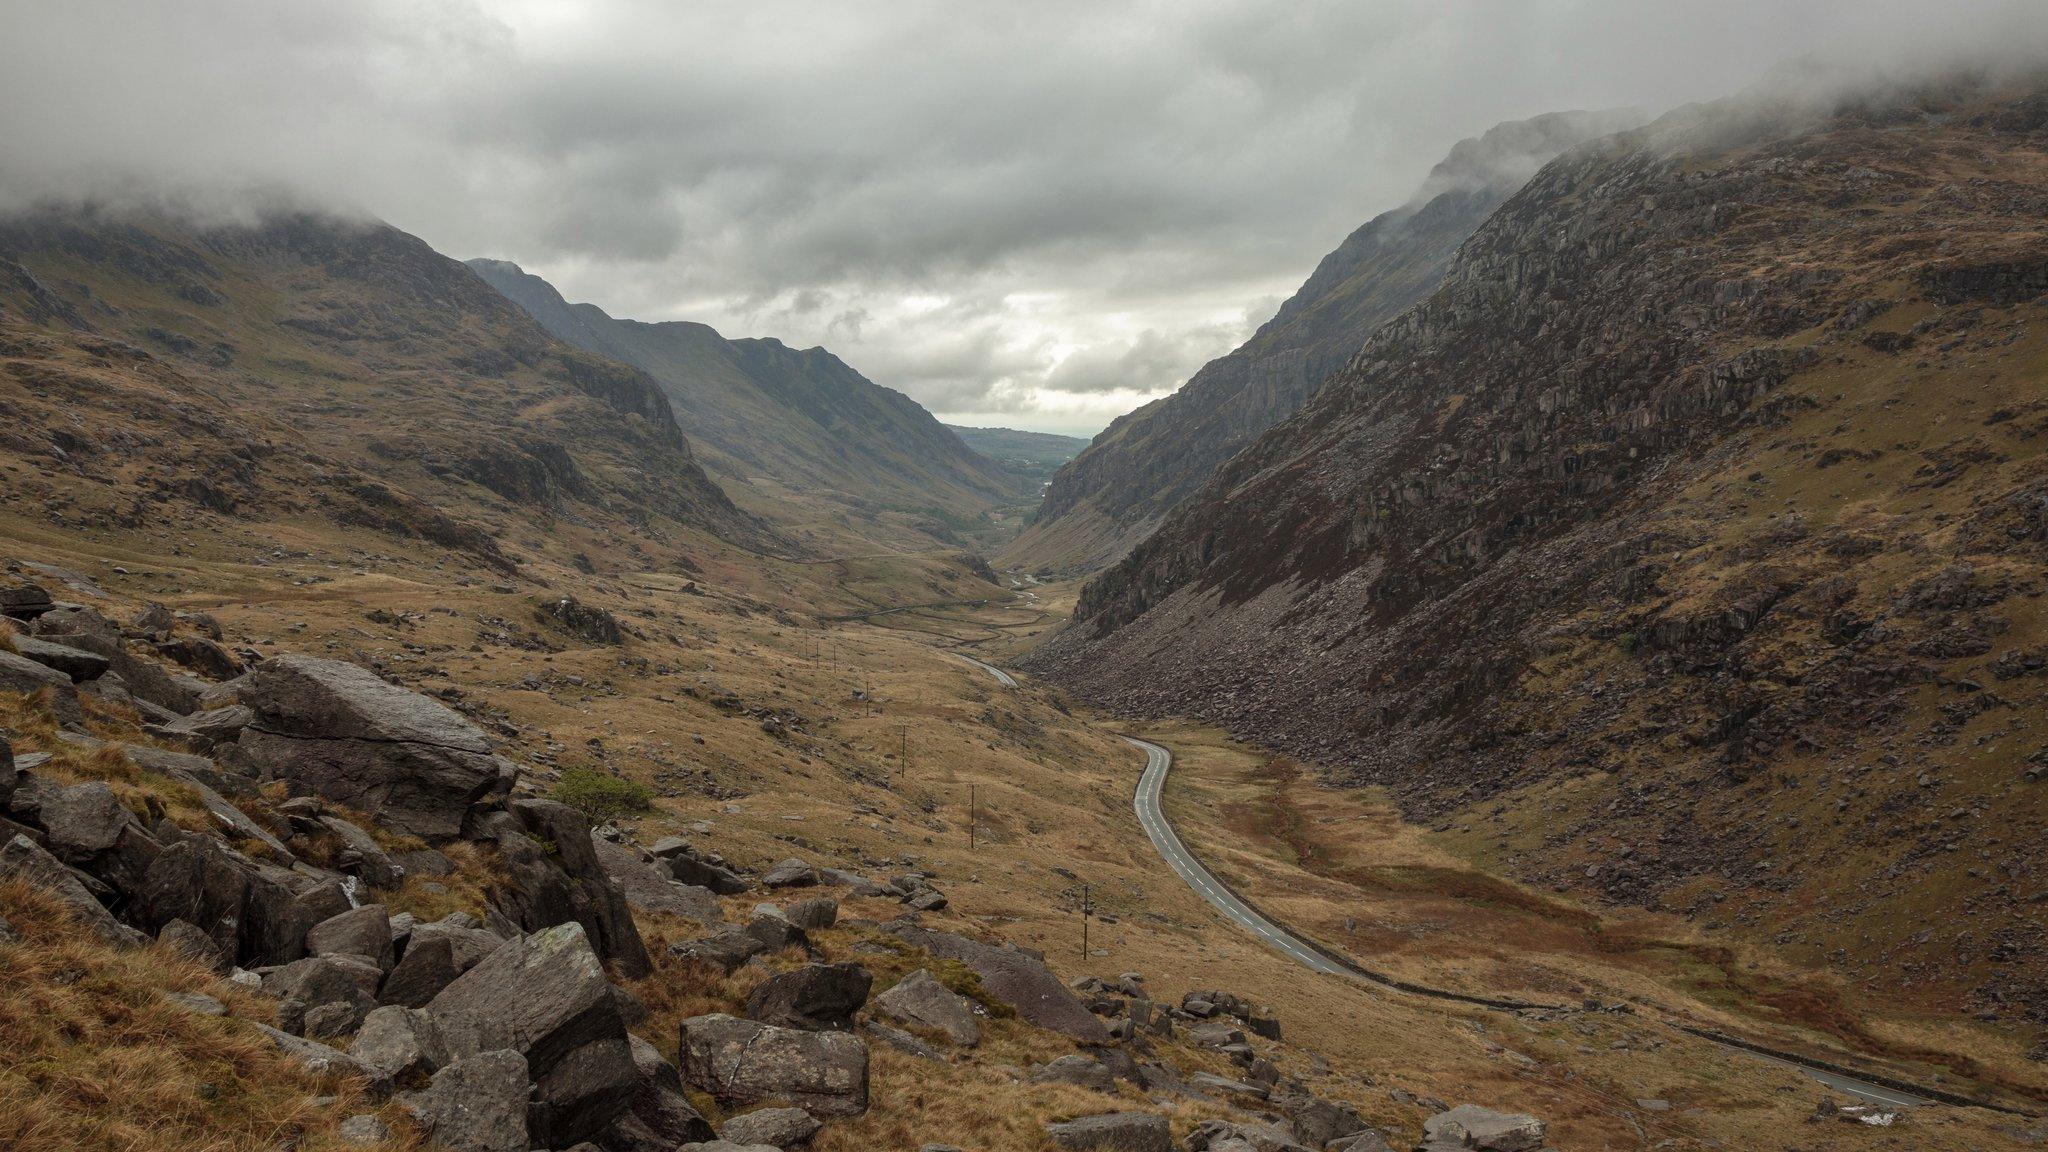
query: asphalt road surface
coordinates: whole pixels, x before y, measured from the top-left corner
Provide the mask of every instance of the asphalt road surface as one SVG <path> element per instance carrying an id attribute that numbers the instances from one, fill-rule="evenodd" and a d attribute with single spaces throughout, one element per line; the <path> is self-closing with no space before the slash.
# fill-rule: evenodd
<path id="1" fill-rule="evenodd" d="M 1165 817 L 1162 804 L 1163 786 L 1172 763 L 1171 753 L 1160 745 L 1125 735 L 1124 740 L 1145 752 L 1148 760 L 1133 798 L 1136 815 L 1159 854 L 1180 877 L 1220 913 L 1289 958 L 1319 973 L 1350 977 L 1357 974 L 1326 957 L 1287 929 L 1257 912 L 1234 895 L 1187 850 Z M 1929 1100 L 1895 1089 L 1870 1083 L 1745 1048 L 1730 1046 L 1736 1050 L 1800 1071 L 1829 1088 L 1887 1108 L 1909 1107 L 1927 1104 Z M 1017 681 L 998 667 L 957 652 L 960 658 L 986 671 L 1006 687 L 1018 688 Z"/>
<path id="2" fill-rule="evenodd" d="M 1006 687 L 1014 689 L 1019 687 L 1018 683 L 1010 674 L 995 666 L 961 653 L 955 653 L 959 658 L 984 670 Z"/>
<path id="3" fill-rule="evenodd" d="M 1283 927 L 1260 914 L 1229 892 L 1184 846 L 1164 815 L 1162 804 L 1163 785 L 1172 762 L 1170 751 L 1156 744 L 1127 736 L 1122 738 L 1146 753 L 1147 763 L 1134 796 L 1136 814 L 1159 853 L 1179 876 L 1221 913 L 1294 960 L 1320 973 L 1349 976 L 1354 974 L 1330 960 Z M 1770 1055 L 1737 1048 L 1759 1058 L 1799 1070 L 1830 1088 L 1887 1108 L 1922 1105 L 1929 1101 L 1894 1089 L 1865 1082 L 1837 1073 L 1816 1069 Z"/>

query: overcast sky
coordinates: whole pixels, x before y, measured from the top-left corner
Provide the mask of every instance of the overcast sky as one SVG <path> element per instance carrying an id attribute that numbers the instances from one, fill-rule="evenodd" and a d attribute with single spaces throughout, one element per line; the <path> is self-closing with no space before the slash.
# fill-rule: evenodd
<path id="1" fill-rule="evenodd" d="M 1793 56 L 1879 61 L 2048 42 L 2048 0 L 1451 0 L 1064 2 L 554 0 L 0 0 L 0 201 L 129 185 L 207 191 L 270 187 L 385 218 L 451 255 L 509 258 L 620 317 L 704 320 L 726 333 L 825 344 L 875 381 L 904 390 L 950 421 L 1091 432 L 1240 342 L 1351 228 L 1405 199 L 1452 143 L 1500 121 L 1568 107 L 1668 106 L 1730 93 Z"/>

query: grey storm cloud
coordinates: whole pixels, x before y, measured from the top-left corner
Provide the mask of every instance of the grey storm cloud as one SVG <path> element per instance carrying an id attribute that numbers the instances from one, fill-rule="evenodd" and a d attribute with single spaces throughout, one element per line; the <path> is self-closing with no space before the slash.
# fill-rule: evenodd
<path id="1" fill-rule="evenodd" d="M 1734 92 L 1793 58 L 1908 69 L 1965 57 L 2048 58 L 2048 5 L 2035 0 L 1528 0 L 1369 0 L 978 3 L 928 0 L 696 3 L 677 0 L 64 0 L 0 0 L 0 205 L 48 197 L 165 199 L 230 216 L 290 202 L 379 216 L 455 255 L 511 258 L 620 316 L 703 319 L 731 333 L 827 344 L 867 374 L 951 415 L 994 414 L 1041 426 L 1089 427 L 1174 385 L 1300 282 L 1321 255 L 1363 220 L 1408 198 L 1455 142 L 1503 121 L 1564 108 L 1666 107 Z"/>

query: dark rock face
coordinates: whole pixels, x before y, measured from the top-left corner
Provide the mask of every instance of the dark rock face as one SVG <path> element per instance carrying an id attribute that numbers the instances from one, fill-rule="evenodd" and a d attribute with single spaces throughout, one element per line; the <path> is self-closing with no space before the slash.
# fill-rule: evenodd
<path id="1" fill-rule="evenodd" d="M 454 959 L 452 942 L 446 937 L 420 937 L 416 935 L 408 944 L 404 954 L 380 988 L 379 999 L 381 1003 L 412 1008 L 424 1007 L 460 974 Z"/>
<path id="2" fill-rule="evenodd" d="M 46 890 L 67 906 L 87 929 L 109 943 L 132 944 L 143 938 L 118 921 L 80 880 L 58 860 L 27 837 L 17 834 L 0 846 L 0 879 L 17 879 Z"/>
<path id="3" fill-rule="evenodd" d="M 520 830 L 501 832 L 498 841 L 505 879 L 491 890 L 494 904 L 524 930 L 535 931 L 573 920 L 582 925 L 597 952 L 630 979 L 646 975 L 653 967 L 623 894 L 601 862 L 590 833 L 590 822 L 580 812 L 554 801 L 527 799 L 514 803 L 512 815 Z M 542 845 L 553 845 L 552 855 Z"/>
<path id="4" fill-rule="evenodd" d="M 976 972 L 986 992 L 1014 1008 L 1023 1019 L 1086 1044 L 1106 1044 L 1111 1041 L 1107 1027 L 1078 1001 L 1043 961 L 1012 947 L 997 947 L 953 935 L 905 925 L 894 930 L 900 938 L 941 958 L 960 961 Z"/>
<path id="5" fill-rule="evenodd" d="M 769 1100 L 787 1101 L 818 1117 L 855 1116 L 867 1111 L 868 1057 L 864 1042 L 849 1034 L 788 1029 L 718 1014 L 688 1019 L 682 1022 L 683 1075 L 689 1082 L 727 1104 L 743 1105 Z"/>
<path id="6" fill-rule="evenodd" d="M 15 636 L 12 641 L 14 653 L 58 671 L 74 681 L 84 681 L 96 678 L 108 671 L 111 661 L 103 655 L 29 636 Z"/>
<path id="7" fill-rule="evenodd" d="M 549 1147 L 565 1147 L 597 1134 L 626 1111 L 641 1083 L 610 983 L 580 924 L 570 922 L 505 944 L 439 993 L 426 1008 L 455 1059 L 503 1049 L 522 1055 L 535 1088 L 529 1122 L 534 1142 Z"/>
<path id="8" fill-rule="evenodd" d="M 290 654 L 266 661 L 251 672 L 241 697 L 257 716 L 235 745 L 238 758 L 270 776 L 369 813 L 393 828 L 432 840 L 458 836 L 473 805 L 507 795 L 517 769 L 496 755 L 482 732 L 448 708 L 421 695 L 388 684 L 356 665 Z"/>
<path id="9" fill-rule="evenodd" d="M 1051 480 L 1034 524 L 998 557 L 1001 563 L 1073 573 L 1093 570 L 1115 561 L 1151 531 L 1172 508 L 1196 492 L 1225 461 L 1301 408 L 1323 381 L 1344 364 L 1376 327 L 1432 293 L 1447 271 L 1461 243 L 1544 162 L 1579 143 L 1641 123 L 1640 114 L 1618 112 L 1555 114 L 1502 125 L 1457 145 L 1411 202 L 1363 225 L 1323 260 L 1308 280 L 1244 346 L 1205 366 L 1174 394 L 1118 419 Z"/>
<path id="10" fill-rule="evenodd" d="M 526 1062 L 516 1051 L 496 1050 L 460 1059 L 435 1074 L 429 1087 L 402 1099 L 405 1107 L 437 1146 L 452 1152 L 526 1152 L 531 1146 L 527 1117 L 528 1071 Z"/>
<path id="11" fill-rule="evenodd" d="M 855 962 L 811 964 L 770 977 L 750 991 L 746 1010 L 749 1019 L 784 1027 L 816 1031 L 850 1031 L 853 1017 L 866 1003 L 873 981 L 872 974 Z"/>
<path id="12" fill-rule="evenodd" d="M 1718 884 L 1757 891 L 1771 929 L 1841 940 L 1858 974 L 1894 981 L 1913 930 L 1887 916 L 1882 892 L 1908 874 L 1942 873 L 1972 908 L 1924 949 L 1983 956 L 1984 942 L 2024 931 L 2010 878 L 2043 868 L 2043 821 L 2008 792 L 2021 772 L 1988 783 L 1960 750 L 1995 743 L 2024 760 L 2041 742 L 2008 722 L 2042 698 L 1999 603 L 2040 586 L 2043 481 L 2021 463 L 2034 432 L 2011 430 L 2030 403 L 1987 358 L 2019 335 L 2035 304 L 1995 312 L 1997 301 L 2029 291 L 2038 255 L 2012 237 L 2048 194 L 2028 167 L 2038 142 L 1995 126 L 1999 95 L 1939 90 L 1811 118 L 1707 106 L 1566 154 L 1545 167 L 1470 236 L 1434 295 L 1380 327 L 1296 415 L 1244 449 L 1081 596 L 1073 623 L 1025 663 L 1097 704 L 1130 714 L 1196 716 L 1353 783 L 1386 785 L 1412 817 L 1488 820 L 1492 798 L 1557 777 L 1603 776 L 1519 866 L 1527 879 L 1659 908 Z M 2005 966 L 1939 961 L 1988 1006 L 2028 1001 L 2048 986 L 2048 961 Z M 1953 809 L 2023 813 L 1971 875 L 1954 861 L 1972 835 Z M 1946 193 L 1938 157 L 2008 156 L 1978 194 Z M 1919 343 L 1909 352 L 1871 347 L 1862 335 L 1909 328 L 1876 300 L 1913 300 Z M 1927 277 L 1966 264 L 1976 296 L 1944 306 Z M 1934 203 L 1904 234 L 1879 218 L 1918 196 Z M 1913 436 L 1899 436 L 1877 414 L 1901 402 L 1922 413 Z M 1797 837 L 1769 831 L 1813 807 Z M 1865 518 L 1852 509 L 1896 506 L 1904 519 Z M 1981 269 L 2008 268 L 1993 289 Z"/>
<path id="13" fill-rule="evenodd" d="M 193 837 L 167 847 L 150 865 L 138 892 L 132 898 L 132 914 L 153 931 L 177 919 L 203 927 L 223 952 L 248 967 L 290 963 L 303 955 L 305 934 L 325 917 L 299 899 L 292 890 L 209 837 Z"/>

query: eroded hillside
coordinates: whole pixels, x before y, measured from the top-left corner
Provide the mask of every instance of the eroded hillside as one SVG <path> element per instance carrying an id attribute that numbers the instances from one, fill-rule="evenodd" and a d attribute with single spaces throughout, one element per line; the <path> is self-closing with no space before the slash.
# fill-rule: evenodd
<path id="1" fill-rule="evenodd" d="M 1960 87 L 1870 99 L 1832 110 L 1745 103 L 1690 109 L 1554 161 L 1478 230 L 1432 298 L 1382 329 L 1300 414 L 1239 455 L 1129 558 L 1088 585 L 1071 627 L 1034 659 L 1040 671 L 1125 711 L 1196 716 L 1322 765 L 1339 780 L 1387 785 L 1410 812 L 1460 836 L 1467 852 L 1544 883 L 1689 914 L 1706 927 L 1769 940 L 1894 1009 L 1977 1017 L 2015 1046 L 2047 1055 L 2048 967 L 2039 948 L 2047 798 L 2041 781 L 2042 507 L 2044 207 L 2048 207 L 2048 97 Z"/>
<path id="2" fill-rule="evenodd" d="M 1434 291 L 1462 242 L 1542 163 L 1575 144 L 1641 122 L 1629 112 L 1572 112 L 1503 124 L 1455 146 L 1410 203 L 1368 221 L 1323 259 L 1308 280 L 1245 345 L 1199 370 L 1179 391 L 1117 420 L 1052 479 L 1033 525 L 999 555 L 1000 563 L 1037 572 L 1086 573 L 1113 562 L 1154 529 L 1179 502 L 1202 487 L 1221 464 L 1299 408 L 1330 373 L 1340 367 L 1374 328 Z"/>

